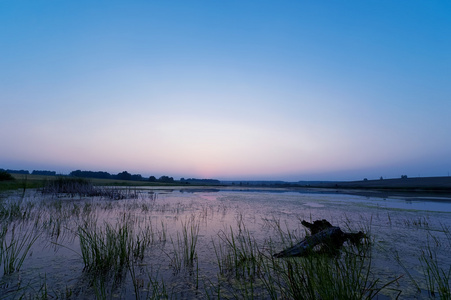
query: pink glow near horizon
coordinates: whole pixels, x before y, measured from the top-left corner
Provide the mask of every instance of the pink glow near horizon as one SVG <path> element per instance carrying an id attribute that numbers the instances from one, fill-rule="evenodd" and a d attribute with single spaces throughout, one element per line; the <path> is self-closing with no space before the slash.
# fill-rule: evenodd
<path id="1" fill-rule="evenodd" d="M 0 41 L 0 114 L 0 168 L 51 169 L 62 172 L 80 169 L 189 177 L 307 180 L 312 179 L 357 179 L 372 177 L 446 175 L 451 169 L 451 141 L 449 135 L 451 108 L 451 90 L 449 81 L 451 38 L 450 4 L 430 2 L 402 4 L 394 2 L 331 4 L 326 7 L 317 3 L 293 1 L 284 4 L 239 2 L 213 3 L 197 6 L 180 1 L 175 5 L 142 1 L 127 4 L 127 9 L 113 1 L 107 11 L 102 4 L 83 1 L 57 3 L 4 1 L 0 5 L 0 25 L 3 29 Z"/>

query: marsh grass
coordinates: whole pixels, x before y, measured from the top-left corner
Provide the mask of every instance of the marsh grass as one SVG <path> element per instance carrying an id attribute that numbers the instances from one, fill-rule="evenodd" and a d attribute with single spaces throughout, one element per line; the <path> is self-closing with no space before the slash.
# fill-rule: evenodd
<path id="1" fill-rule="evenodd" d="M 258 299 L 262 298 L 281 299 L 372 299 L 398 279 L 394 278 L 386 283 L 371 274 L 372 267 L 371 244 L 368 239 L 360 246 L 346 245 L 338 255 L 313 254 L 307 257 L 293 258 L 274 258 L 271 253 L 277 252 L 273 249 L 274 242 L 266 240 L 260 243 L 255 240 L 245 226 L 241 225 L 236 232 L 231 228 L 227 231 L 222 231 L 219 235 L 219 242 L 212 242 L 216 254 L 219 271 L 225 278 L 227 284 L 221 283 L 235 298 L 244 299 Z M 286 238 L 297 234 L 284 232 L 285 234 L 277 236 L 286 241 L 287 246 L 293 244 Z M 276 230 L 283 230 L 276 222 Z"/>
<path id="2" fill-rule="evenodd" d="M 335 255 L 313 254 L 307 257 L 289 258 L 275 258 L 272 254 L 292 245 L 305 237 L 306 233 L 294 214 L 289 221 L 275 214 L 253 217 L 238 210 L 232 210 L 232 204 L 223 203 L 197 206 L 191 203 L 181 203 L 179 197 L 171 203 L 160 201 L 153 194 L 149 202 L 137 197 L 121 201 L 99 198 L 68 199 L 50 197 L 29 209 L 25 200 L 0 202 L 4 205 L 0 233 L 2 267 L 4 257 L 14 257 L 8 260 L 16 262 L 13 273 L 23 268 L 23 261 L 32 248 L 27 249 L 38 231 L 48 241 L 41 244 L 66 248 L 79 255 L 74 259 L 80 263 L 80 288 L 54 288 L 52 278 L 38 286 L 34 281 L 31 287 L 20 286 L 16 288 L 16 298 L 35 299 L 40 297 L 67 298 L 95 297 L 99 299 L 123 298 L 150 299 L 175 299 L 190 298 L 213 299 L 375 299 L 383 290 L 400 294 L 393 286 L 400 274 L 382 278 L 375 271 L 373 259 L 374 245 L 370 217 L 358 220 L 344 217 L 344 221 L 334 221 L 347 231 L 356 231 L 356 226 L 369 235 L 360 246 L 345 243 L 342 251 Z M 451 249 L 451 234 L 444 226 L 442 234 L 449 240 L 431 238 L 430 248 L 423 249 L 420 263 L 426 275 L 423 286 L 415 276 L 416 283 L 430 291 L 430 298 L 439 297 L 449 300 L 449 281 L 451 269 L 441 264 L 442 249 Z M 432 220 L 419 218 L 409 223 L 388 214 L 391 223 L 421 230 L 430 230 Z M 221 219 L 224 215 L 228 216 L 213 230 L 208 227 L 214 218 Z M 11 251 L 18 254 L 14 256 L 6 255 L 5 249 L 12 244 Z M 18 226 L 15 230 L 17 234 L 11 235 L 14 223 L 25 231 L 20 231 Z M 5 291 L 0 280 L 0 294 Z M 136 190 L 131 189 L 129 194 L 139 194 Z M 26 241 L 20 250 L 20 241 Z M 24 218 L 24 210 L 29 210 Z"/>
<path id="3" fill-rule="evenodd" d="M 183 254 L 183 259 L 186 266 L 194 266 L 194 261 L 197 257 L 196 249 L 198 238 L 200 226 L 199 222 L 195 220 L 193 215 L 191 218 L 184 222 L 182 222 L 182 234 L 183 238 L 182 242 L 181 247 Z"/>
<path id="4" fill-rule="evenodd" d="M 236 234 L 231 227 L 229 232 L 223 231 L 219 233 L 220 242 L 217 247 L 214 243 L 215 251 L 220 271 L 225 275 L 234 274 L 232 275 L 238 278 L 253 278 L 260 267 L 260 251 L 257 244 L 245 227 L 238 229 L 240 233 Z"/>
<path id="5" fill-rule="evenodd" d="M 441 247 L 447 247 L 448 254 L 451 249 L 447 246 L 451 245 L 450 233 L 449 228 L 443 227 L 449 245 L 443 245 L 433 236 L 433 242 L 428 241 L 427 246 L 423 249 L 419 259 L 421 263 L 428 292 L 431 297 L 438 297 L 441 299 L 451 299 L 451 290 L 450 286 L 451 272 L 451 265 L 442 264 L 442 261 L 439 257 L 438 252 Z"/>
<path id="6" fill-rule="evenodd" d="M 418 259 L 421 264 L 421 272 L 423 275 L 422 281 L 413 276 L 412 271 L 408 268 L 398 252 L 393 253 L 395 260 L 398 264 L 402 268 L 412 284 L 416 287 L 418 294 L 428 293 L 430 299 L 451 299 L 451 264 L 443 262 L 443 255 L 441 258 L 439 253 L 448 253 L 451 249 L 451 236 L 449 228 L 442 224 L 442 229 L 435 231 L 444 235 L 445 239 L 440 239 L 429 231 L 428 234 L 428 238 L 425 247 L 421 249 L 421 253 Z M 416 226 L 424 226 L 424 222 L 417 222 Z"/>
<path id="7" fill-rule="evenodd" d="M 16 225 L 13 225 L 10 231 L 11 231 L 9 240 L 8 242 L 7 233 L 8 229 L 5 226 L 0 233 L 0 239 L 1 243 L 0 248 L 1 263 L 3 266 L 3 274 L 8 275 L 20 270 L 31 248 L 36 241 L 39 237 L 41 233 L 32 229 L 20 230 L 18 234 L 16 232 Z"/>
<path id="8" fill-rule="evenodd" d="M 100 187 L 93 184 L 90 180 L 82 178 L 72 177 L 60 176 L 55 179 L 45 180 L 43 186 L 40 190 L 43 194 L 50 194 L 56 197 L 101 197 L 114 200 L 131 199 L 135 199 L 139 197 L 139 194 L 136 188 Z"/>
<path id="9" fill-rule="evenodd" d="M 124 222 L 115 226 L 106 223 L 104 229 L 98 229 L 95 223 L 86 223 L 82 226 L 78 226 L 78 233 L 80 241 L 80 245 L 81 253 L 85 267 L 85 271 L 96 274 L 106 274 L 111 271 L 117 274 L 121 272 L 128 262 L 132 253 L 138 254 L 143 250 L 141 246 L 137 250 L 133 239 L 133 230 L 131 226 L 128 222 Z"/>
<path id="10" fill-rule="evenodd" d="M 24 215 L 23 214 L 21 207 L 21 201 L 14 202 L 8 201 L 10 202 L 2 201 L 0 203 L 0 220 L 5 221 L 5 220 L 10 221 L 20 218 Z"/>
<path id="11" fill-rule="evenodd" d="M 451 299 L 450 286 L 451 266 L 442 266 L 439 259 L 437 257 L 437 253 L 429 245 L 422 253 L 420 260 L 423 264 L 423 268 L 425 276 L 426 285 L 429 293 L 432 297 L 437 297 L 437 296 L 441 299 Z"/>
<path id="12" fill-rule="evenodd" d="M 200 226 L 200 222 L 195 219 L 194 215 L 190 216 L 192 217 L 186 219 L 185 221 L 181 221 L 182 229 L 182 233 L 177 232 L 177 237 L 175 241 L 171 236 L 171 241 L 173 249 L 172 256 L 167 253 L 165 254 L 170 258 L 174 273 L 178 273 L 181 269 L 182 265 L 191 269 L 194 267 L 194 262 L 197 258 L 197 254 L 196 249 L 199 233 Z"/>

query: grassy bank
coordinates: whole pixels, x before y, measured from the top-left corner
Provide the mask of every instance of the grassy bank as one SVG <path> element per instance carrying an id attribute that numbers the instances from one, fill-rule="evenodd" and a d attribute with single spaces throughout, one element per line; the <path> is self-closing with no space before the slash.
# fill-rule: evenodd
<path id="1" fill-rule="evenodd" d="M 415 191 L 440 192 L 451 192 L 451 177 L 416 177 L 414 178 L 401 178 L 389 179 L 367 180 L 356 181 L 325 183 L 320 183 L 315 185 L 311 185 L 311 187 L 343 189 L 360 189 L 375 190 L 398 191 L 417 192 Z"/>
<path id="2" fill-rule="evenodd" d="M 42 187 L 50 181 L 58 179 L 60 176 L 31 175 L 16 174 L 12 174 L 15 180 L 0 181 L 0 191 L 14 190 L 21 189 L 38 188 Z M 171 183 L 164 183 L 144 181 L 126 181 L 122 180 L 108 179 L 86 178 L 86 180 L 90 181 L 93 185 L 98 186 L 172 186 L 179 185 L 179 183 L 169 184 Z"/>

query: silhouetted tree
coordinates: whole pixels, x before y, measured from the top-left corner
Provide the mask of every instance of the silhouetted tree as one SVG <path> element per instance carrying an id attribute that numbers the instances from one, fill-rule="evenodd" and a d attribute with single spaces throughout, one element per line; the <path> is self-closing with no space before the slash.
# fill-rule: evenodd
<path id="1" fill-rule="evenodd" d="M 14 170 L 8 169 L 5 171 L 11 174 L 26 174 L 26 175 L 30 174 L 28 170 Z"/>
<path id="2" fill-rule="evenodd" d="M 55 171 L 39 170 L 33 170 L 31 174 L 34 175 L 41 175 L 52 176 L 56 176 L 56 172 Z"/>
<path id="3" fill-rule="evenodd" d="M 122 172 L 117 174 L 116 177 L 117 179 L 122 180 L 131 180 L 132 175 L 126 171 L 124 171 Z"/>
<path id="4" fill-rule="evenodd" d="M 85 171 L 78 170 L 70 172 L 70 176 L 88 178 L 94 178 L 109 179 L 113 177 L 110 173 L 102 171 L 98 171 L 94 172 L 92 171 Z"/>
<path id="5" fill-rule="evenodd" d="M 157 180 L 158 179 L 154 176 L 150 176 L 148 180 L 151 182 L 156 182 Z"/>
<path id="6" fill-rule="evenodd" d="M 142 175 L 138 174 L 133 174 L 135 175 L 131 175 L 131 180 L 138 181 L 144 180 L 143 179 Z"/>
<path id="7" fill-rule="evenodd" d="M 0 181 L 13 180 L 14 180 L 14 178 L 11 174 L 6 171 L 2 169 L 0 171 Z"/>
<path id="8" fill-rule="evenodd" d="M 174 181 L 173 177 L 165 176 L 161 176 L 158 180 L 159 182 L 168 183 L 174 182 Z"/>

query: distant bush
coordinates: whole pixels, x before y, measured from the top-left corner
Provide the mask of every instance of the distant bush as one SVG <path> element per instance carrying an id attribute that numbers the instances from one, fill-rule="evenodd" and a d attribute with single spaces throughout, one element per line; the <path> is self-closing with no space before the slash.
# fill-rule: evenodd
<path id="1" fill-rule="evenodd" d="M 34 175 L 39 175 L 52 176 L 56 176 L 56 171 L 39 170 L 33 170 L 31 174 Z"/>
<path id="2" fill-rule="evenodd" d="M 21 174 L 28 175 L 30 174 L 28 170 L 17 170 L 7 169 L 6 171 L 11 174 Z"/>
<path id="3" fill-rule="evenodd" d="M 14 178 L 11 174 L 4 170 L 0 170 L 0 181 L 14 180 Z"/>
<path id="4" fill-rule="evenodd" d="M 159 182 L 166 183 L 170 183 L 174 182 L 174 181 L 173 177 L 171 177 L 164 175 L 165 176 L 161 176 L 158 180 Z"/>

